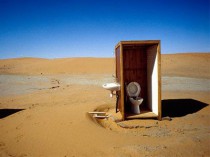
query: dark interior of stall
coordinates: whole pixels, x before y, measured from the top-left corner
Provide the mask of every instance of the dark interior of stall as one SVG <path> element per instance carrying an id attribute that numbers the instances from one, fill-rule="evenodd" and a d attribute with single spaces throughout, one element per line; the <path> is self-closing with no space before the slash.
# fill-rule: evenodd
<path id="1" fill-rule="evenodd" d="M 131 82 L 138 82 L 141 88 L 141 91 L 139 97 L 141 97 L 144 99 L 142 104 L 140 106 L 140 110 L 143 111 L 149 111 L 148 107 L 147 106 L 148 99 L 147 92 L 147 54 L 146 52 L 147 46 L 131 45 L 123 45 L 123 70 L 125 89 L 124 88 L 125 108 L 125 113 L 127 114 L 131 114 L 130 108 L 130 103 L 126 90 L 126 86 Z"/>

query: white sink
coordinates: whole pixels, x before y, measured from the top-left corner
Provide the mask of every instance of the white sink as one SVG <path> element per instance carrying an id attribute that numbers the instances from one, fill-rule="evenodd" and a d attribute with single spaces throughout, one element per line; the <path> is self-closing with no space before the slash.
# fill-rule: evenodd
<path id="1" fill-rule="evenodd" d="M 106 89 L 111 91 L 110 96 L 111 98 L 113 95 L 113 91 L 119 91 L 120 89 L 120 84 L 116 83 L 106 83 L 101 86 Z"/>
<path id="2" fill-rule="evenodd" d="M 108 90 L 113 91 L 119 91 L 120 89 L 120 84 L 116 83 L 106 83 L 102 85 L 102 87 Z"/>

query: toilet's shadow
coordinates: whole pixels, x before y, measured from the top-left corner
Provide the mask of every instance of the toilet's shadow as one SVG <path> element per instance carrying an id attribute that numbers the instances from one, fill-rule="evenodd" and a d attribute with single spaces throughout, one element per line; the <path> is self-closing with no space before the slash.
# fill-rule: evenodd
<path id="1" fill-rule="evenodd" d="M 167 100 L 162 100 L 162 117 L 167 117 L 165 116 L 174 117 L 180 117 L 184 116 L 188 114 L 196 113 L 197 112 L 203 108 L 207 106 L 208 106 L 208 104 L 201 102 L 197 100 L 191 99 L 165 99 Z"/>
<path id="2" fill-rule="evenodd" d="M 16 113 L 21 111 L 25 109 L 0 109 L 0 119 L 4 118 Z"/>

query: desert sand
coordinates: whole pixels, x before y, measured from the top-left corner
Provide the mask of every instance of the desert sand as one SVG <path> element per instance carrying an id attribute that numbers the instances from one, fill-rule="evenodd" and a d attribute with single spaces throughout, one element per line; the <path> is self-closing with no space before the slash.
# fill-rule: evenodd
<path id="1" fill-rule="evenodd" d="M 137 119 L 122 121 L 120 113 L 115 113 L 115 97 L 109 98 L 109 92 L 101 87 L 102 83 L 110 82 L 114 79 L 112 76 L 115 72 L 115 62 L 114 58 L 76 58 L 54 59 L 28 58 L 5 59 L 0 61 L 0 157 L 81 157 L 85 156 L 90 157 L 95 156 L 108 157 L 171 156 L 196 156 L 210 156 L 210 80 L 210 53 L 189 53 L 185 54 L 178 54 L 162 55 L 162 62 L 161 66 L 162 74 L 162 106 L 163 120 L 159 121 L 156 119 Z M 91 111 L 103 111 L 111 116 L 107 119 L 98 120 L 87 114 Z"/>

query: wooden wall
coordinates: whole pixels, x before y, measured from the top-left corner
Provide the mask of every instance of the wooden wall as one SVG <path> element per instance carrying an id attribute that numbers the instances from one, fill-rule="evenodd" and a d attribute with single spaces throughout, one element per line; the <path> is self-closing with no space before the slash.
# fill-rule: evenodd
<path id="1" fill-rule="evenodd" d="M 144 100 L 141 106 L 140 105 L 141 109 L 146 108 L 147 108 L 147 59 L 146 48 L 145 46 L 131 45 L 123 45 L 123 65 L 124 79 L 124 83 L 127 84 L 131 82 L 137 82 L 139 83 L 141 87 L 141 91 L 140 95 Z M 130 109 L 128 109 L 129 102 L 128 100 L 125 100 L 125 107 L 126 111 Z M 125 89 L 124 93 L 126 99 L 127 94 Z"/>
<path id="2" fill-rule="evenodd" d="M 121 82 L 121 78 L 120 67 L 120 46 L 118 46 L 115 50 L 115 54 L 116 58 L 115 56 L 116 62 L 116 79 L 118 80 L 116 80 L 119 84 Z M 120 93 L 122 92 L 118 91 L 117 93 L 119 97 L 118 98 L 118 108 L 121 112 L 121 114 L 125 114 L 123 113 L 122 112 L 122 105 L 125 105 L 121 103 L 121 94 Z"/>
<path id="3" fill-rule="evenodd" d="M 152 111 L 156 114 L 158 114 L 158 95 L 158 71 L 157 54 L 158 56 L 157 50 L 157 46 L 159 45 L 153 45 L 147 48 L 147 80 L 148 98 L 148 106 L 151 111 Z"/>

